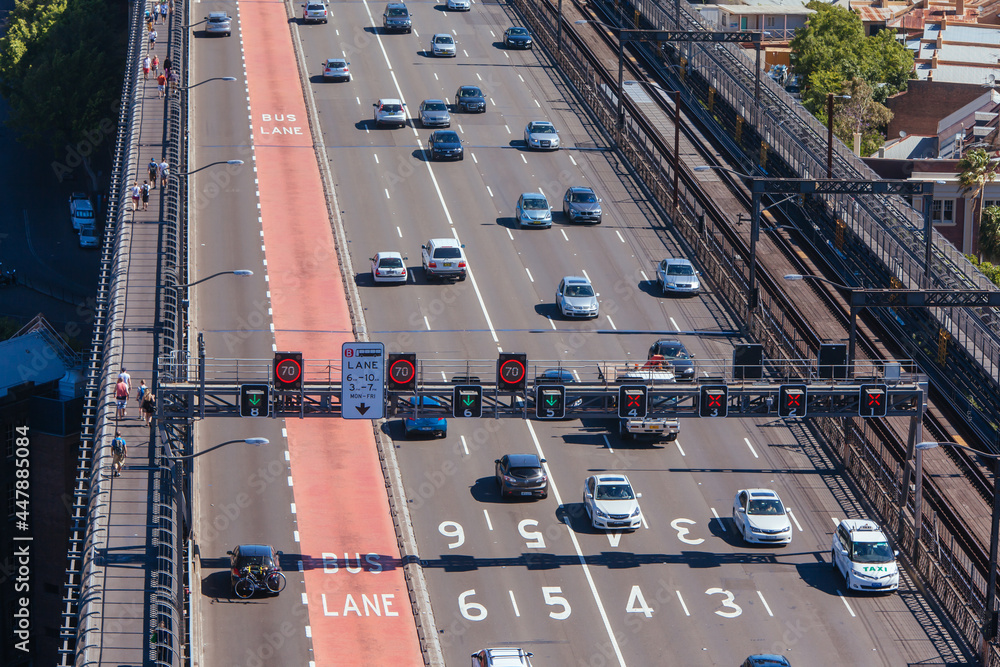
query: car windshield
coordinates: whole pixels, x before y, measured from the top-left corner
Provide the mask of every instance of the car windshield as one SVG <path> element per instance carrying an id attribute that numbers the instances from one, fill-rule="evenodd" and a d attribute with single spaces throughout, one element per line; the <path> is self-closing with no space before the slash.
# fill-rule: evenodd
<path id="1" fill-rule="evenodd" d="M 460 97 L 481 97 L 482 95 L 478 88 L 465 88 L 460 91 Z"/>
<path id="2" fill-rule="evenodd" d="M 382 258 L 379 263 L 380 268 L 402 268 L 403 264 L 401 259 L 392 257 L 393 258 Z"/>
<path id="3" fill-rule="evenodd" d="M 539 471 L 537 468 L 531 467 L 513 467 L 509 469 L 512 476 L 525 478 L 526 477 L 532 477 L 537 475 Z"/>
<path id="4" fill-rule="evenodd" d="M 884 542 L 855 542 L 851 560 L 858 563 L 883 563 L 895 561 L 894 555 L 888 543 Z"/>
<path id="5" fill-rule="evenodd" d="M 222 16 L 210 16 L 209 22 L 214 23 L 222 23 L 228 21 L 228 17 Z"/>
<path id="6" fill-rule="evenodd" d="M 239 559 L 239 567 L 271 567 L 272 563 L 270 557 L 260 556 L 245 556 L 241 555 Z"/>
<path id="7" fill-rule="evenodd" d="M 747 513 L 753 515 L 772 515 L 770 516 L 784 515 L 785 511 L 779 499 L 754 499 L 750 501 L 747 509 Z"/>
<path id="8" fill-rule="evenodd" d="M 549 123 L 532 123 L 529 131 L 534 133 L 547 134 L 555 134 L 555 129 L 553 125 Z"/>
<path id="9" fill-rule="evenodd" d="M 457 259 L 461 257 L 461 250 L 458 248 L 439 248 L 434 253 L 434 259 Z"/>
<path id="10" fill-rule="evenodd" d="M 458 135 L 454 132 L 445 132 L 437 134 L 435 141 L 438 143 L 460 143 Z"/>
<path id="11" fill-rule="evenodd" d="M 524 36 L 528 35 L 527 29 L 522 27 L 509 28 L 509 34 L 512 36 Z"/>
<path id="12" fill-rule="evenodd" d="M 407 17 L 407 12 L 405 8 L 392 8 L 388 10 L 388 15 L 394 17 Z"/>
<path id="13" fill-rule="evenodd" d="M 597 199 L 595 194 L 591 192 L 587 192 L 579 193 L 580 192 L 571 194 L 571 201 L 575 203 L 596 203 Z"/>
<path id="14" fill-rule="evenodd" d="M 386 113 L 399 113 L 402 111 L 402 107 L 397 104 L 386 104 L 382 106 L 382 111 Z"/>
<path id="15" fill-rule="evenodd" d="M 80 218 L 94 218 L 94 211 L 87 209 L 78 209 L 75 213 L 75 217 Z"/>
<path id="16" fill-rule="evenodd" d="M 548 207 L 547 201 L 541 197 L 525 197 L 522 201 L 522 208 L 526 210 L 540 210 L 547 209 Z"/>
<path id="17" fill-rule="evenodd" d="M 451 36 L 445 35 L 437 35 L 434 40 L 436 44 L 452 44 L 453 40 Z"/>
<path id="18" fill-rule="evenodd" d="M 565 295 L 568 297 L 590 297 L 594 296 L 594 291 L 590 285 L 567 285 L 565 289 Z"/>
<path id="19" fill-rule="evenodd" d="M 692 267 L 688 265 L 678 264 L 672 264 L 667 266 L 667 275 L 692 275 L 693 271 Z"/>
<path id="20" fill-rule="evenodd" d="M 686 350 L 678 346 L 662 346 L 662 345 L 657 348 L 659 354 L 665 357 L 677 359 L 686 359 L 690 357 Z"/>
<path id="21" fill-rule="evenodd" d="M 630 486 L 623 484 L 605 484 L 597 486 L 596 495 L 596 499 L 601 500 L 625 500 L 634 499 L 634 495 Z"/>
<path id="22" fill-rule="evenodd" d="M 343 60 L 330 60 L 328 63 L 328 67 L 333 68 L 339 68 L 341 69 L 346 67 L 347 63 Z"/>
<path id="23" fill-rule="evenodd" d="M 446 105 L 442 102 L 429 102 L 424 104 L 424 111 L 443 111 L 447 110 Z"/>

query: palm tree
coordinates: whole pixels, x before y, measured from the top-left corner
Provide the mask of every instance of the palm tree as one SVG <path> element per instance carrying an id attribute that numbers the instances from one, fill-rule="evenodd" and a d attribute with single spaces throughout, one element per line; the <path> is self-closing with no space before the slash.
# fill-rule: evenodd
<path id="1" fill-rule="evenodd" d="M 974 198 L 973 207 L 973 220 L 975 235 L 978 239 L 979 226 L 982 214 L 983 203 L 986 186 L 995 180 L 997 175 L 998 163 L 991 159 L 987 151 L 981 148 L 977 148 L 969 151 L 960 159 L 957 166 L 959 171 L 959 183 L 964 195 L 970 195 Z M 977 253 L 981 256 L 977 243 Z"/>

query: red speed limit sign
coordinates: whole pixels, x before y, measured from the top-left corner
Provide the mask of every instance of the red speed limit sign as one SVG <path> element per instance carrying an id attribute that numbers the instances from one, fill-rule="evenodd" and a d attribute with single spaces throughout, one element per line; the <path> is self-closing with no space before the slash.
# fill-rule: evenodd
<path id="1" fill-rule="evenodd" d="M 300 389 L 302 385 L 303 374 L 302 369 L 303 364 L 301 352 L 278 352 L 274 354 L 273 371 L 274 380 L 276 388 L 289 389 Z"/>

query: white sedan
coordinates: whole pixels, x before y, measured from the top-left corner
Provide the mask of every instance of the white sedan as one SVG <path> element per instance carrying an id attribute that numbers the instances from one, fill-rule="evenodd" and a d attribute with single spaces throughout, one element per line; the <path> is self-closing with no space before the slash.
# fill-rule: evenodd
<path id="1" fill-rule="evenodd" d="M 371 271 L 374 282 L 406 283 L 408 278 L 407 270 L 404 263 L 407 258 L 403 257 L 397 252 L 380 252 L 371 258 Z"/>
<path id="2" fill-rule="evenodd" d="M 446 6 L 448 10 L 455 11 L 470 11 L 471 7 L 471 0 L 447 0 Z"/>
<path id="3" fill-rule="evenodd" d="M 788 544 L 792 538 L 792 530 L 786 510 L 777 494 L 773 490 L 763 489 L 746 489 L 738 492 L 734 499 L 732 514 L 734 523 L 746 542 L 755 543 Z"/>
<path id="4" fill-rule="evenodd" d="M 616 529 L 635 530 L 641 526 L 642 520 L 641 512 L 637 499 L 642 495 L 634 493 L 628 478 L 622 474 L 598 474 L 586 479 L 583 494 L 584 507 L 595 529 Z"/>

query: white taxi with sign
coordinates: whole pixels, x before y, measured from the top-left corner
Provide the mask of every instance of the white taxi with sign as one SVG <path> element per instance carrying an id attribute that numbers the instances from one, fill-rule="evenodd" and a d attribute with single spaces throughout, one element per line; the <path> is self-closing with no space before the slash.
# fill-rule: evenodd
<path id="1" fill-rule="evenodd" d="M 844 577 L 849 589 L 860 591 L 892 592 L 899 588 L 899 574 L 896 558 L 897 552 L 892 550 L 885 535 L 874 521 L 857 519 L 846 519 L 841 521 L 833 536 L 832 553 L 832 564 Z"/>

